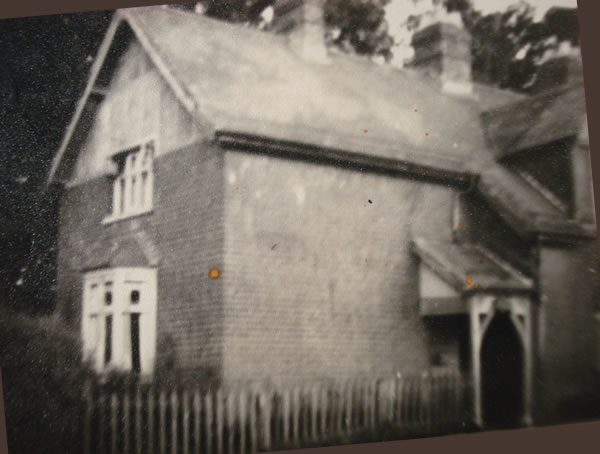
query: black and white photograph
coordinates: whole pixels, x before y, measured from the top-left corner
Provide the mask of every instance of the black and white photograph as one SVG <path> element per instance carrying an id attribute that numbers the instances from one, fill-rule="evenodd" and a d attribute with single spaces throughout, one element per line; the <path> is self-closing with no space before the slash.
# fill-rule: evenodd
<path id="1" fill-rule="evenodd" d="M 596 220 L 577 0 L 204 0 L 199 2 L 0 19 L 0 358 L 9 451 L 14 454 L 240 454 L 442 436 L 600 420 L 600 245 Z"/>

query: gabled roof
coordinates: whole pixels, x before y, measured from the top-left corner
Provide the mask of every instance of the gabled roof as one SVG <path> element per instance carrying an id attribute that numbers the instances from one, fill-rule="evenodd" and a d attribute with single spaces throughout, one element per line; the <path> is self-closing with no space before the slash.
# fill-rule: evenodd
<path id="1" fill-rule="evenodd" d="M 482 149 L 485 141 L 479 124 L 480 103 L 488 107 L 511 101 L 517 96 L 496 90 L 492 91 L 478 86 L 476 90 L 483 100 L 468 100 L 442 94 L 436 84 L 415 71 L 398 69 L 388 65 L 376 65 L 362 58 L 332 54 L 329 64 L 311 63 L 297 55 L 282 36 L 216 20 L 170 8 L 145 7 L 118 10 L 91 73 L 90 82 L 82 101 L 84 105 L 92 90 L 94 82 L 120 23 L 124 22 L 132 28 L 135 35 L 188 111 L 204 123 L 208 122 L 214 131 L 226 130 L 376 155 L 380 157 L 397 158 L 396 154 L 409 152 L 438 162 L 438 167 L 464 170 L 469 155 Z M 83 106 L 80 106 L 61 149 L 67 147 Z M 60 152 L 51 173 L 52 179 L 60 160 Z"/>
<path id="2" fill-rule="evenodd" d="M 86 247 L 84 254 L 82 269 L 89 270 L 104 268 L 123 267 L 142 267 L 155 266 L 159 263 L 161 258 L 157 247 L 144 231 L 139 231 L 120 238 L 112 243 L 111 248 L 106 248 L 108 238 L 101 238 Z"/>
<path id="3" fill-rule="evenodd" d="M 499 160 L 504 158 L 511 154 L 523 151 L 561 139 L 578 135 L 582 126 L 582 121 L 586 113 L 583 79 L 575 82 L 537 95 L 526 100 L 510 104 L 505 106 L 482 114 L 483 123 L 486 131 L 489 147 Z"/>
<path id="4" fill-rule="evenodd" d="M 364 59 L 333 53 L 326 64 L 307 61 L 293 51 L 282 36 L 245 27 L 213 20 L 200 15 L 162 7 L 145 7 L 118 10 L 91 72 L 90 80 L 52 166 L 49 181 L 54 179 L 65 157 L 77 152 L 76 147 L 70 147 L 73 135 L 94 91 L 94 85 L 119 26 L 127 24 L 180 102 L 203 129 L 216 135 L 226 131 L 230 136 L 258 138 L 267 143 L 292 143 L 318 150 L 343 150 L 347 155 L 402 162 L 415 173 L 420 169 L 434 167 L 451 180 L 467 175 L 480 177 L 478 187 L 509 218 L 514 218 L 513 227 L 528 232 L 537 230 L 537 218 L 556 218 L 563 215 L 531 187 L 497 163 L 488 147 L 481 118 L 482 111 L 491 109 L 497 114 L 488 114 L 486 125 L 496 124 L 490 118 L 495 115 L 506 121 L 516 109 L 530 102 L 520 95 L 475 84 L 473 97 L 459 97 L 442 93 L 435 82 L 415 71 L 374 64 Z M 537 133 L 522 143 L 535 143 L 547 128 L 543 121 Z M 502 129 L 490 127 L 491 134 Z"/>

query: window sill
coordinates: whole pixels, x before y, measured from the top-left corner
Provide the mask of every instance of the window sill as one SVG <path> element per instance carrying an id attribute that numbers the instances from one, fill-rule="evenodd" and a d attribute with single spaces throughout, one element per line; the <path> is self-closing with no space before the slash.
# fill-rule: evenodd
<path id="1" fill-rule="evenodd" d="M 110 215 L 104 218 L 101 222 L 102 225 L 106 225 L 118 222 L 132 219 L 151 214 L 153 213 L 153 209 L 151 208 L 146 210 L 138 212 L 131 213 L 117 216 Z"/>

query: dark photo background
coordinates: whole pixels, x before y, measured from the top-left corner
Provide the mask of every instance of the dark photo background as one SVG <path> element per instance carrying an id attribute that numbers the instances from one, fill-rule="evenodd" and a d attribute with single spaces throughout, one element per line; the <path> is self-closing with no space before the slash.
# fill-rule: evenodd
<path id="1" fill-rule="evenodd" d="M 53 307 L 52 295 L 56 208 L 55 194 L 42 192 L 50 161 L 60 143 L 62 135 L 86 82 L 87 74 L 111 16 L 110 12 L 93 12 L 81 14 L 12 19 L 0 21 L 0 248 L 2 255 L 0 262 L 0 302 L 13 308 L 33 313 L 49 313 Z"/>

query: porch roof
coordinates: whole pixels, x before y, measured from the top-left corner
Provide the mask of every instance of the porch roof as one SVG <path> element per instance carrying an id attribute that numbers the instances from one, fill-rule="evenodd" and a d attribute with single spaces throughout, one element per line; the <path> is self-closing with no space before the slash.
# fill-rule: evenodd
<path id="1" fill-rule="evenodd" d="M 413 250 L 425 265 L 431 269 L 436 275 L 459 293 L 463 293 L 471 291 L 488 291 L 492 290 L 501 291 L 530 291 L 534 288 L 532 279 L 503 261 L 483 246 L 474 244 L 463 244 L 418 238 L 413 241 Z"/>

